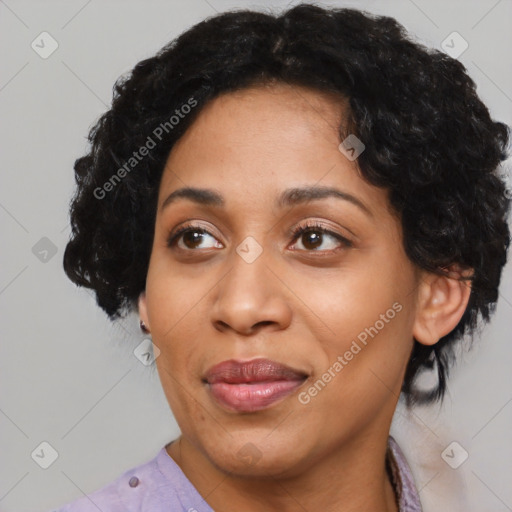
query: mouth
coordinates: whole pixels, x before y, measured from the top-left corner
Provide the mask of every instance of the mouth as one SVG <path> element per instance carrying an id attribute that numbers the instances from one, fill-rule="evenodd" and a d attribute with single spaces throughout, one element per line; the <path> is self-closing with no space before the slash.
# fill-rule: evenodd
<path id="1" fill-rule="evenodd" d="M 208 390 L 219 405 L 231 411 L 242 412 L 253 412 L 265 409 L 290 395 L 301 386 L 309 376 L 304 372 L 271 360 L 261 358 L 245 362 L 233 360 L 225 361 L 212 367 L 206 374 L 203 380 Z"/>

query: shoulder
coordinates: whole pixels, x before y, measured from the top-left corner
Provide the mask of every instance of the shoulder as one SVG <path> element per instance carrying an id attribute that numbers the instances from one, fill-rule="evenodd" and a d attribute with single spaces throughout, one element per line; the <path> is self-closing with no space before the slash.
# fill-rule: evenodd
<path id="1" fill-rule="evenodd" d="M 210 512 L 211 508 L 206 503 L 163 447 L 154 458 L 123 473 L 116 480 L 94 492 L 84 496 L 57 509 L 49 512 L 96 512 L 100 510 L 106 512 L 157 512 L 171 510 L 178 512 L 191 512 L 195 510 L 199 512 Z"/>

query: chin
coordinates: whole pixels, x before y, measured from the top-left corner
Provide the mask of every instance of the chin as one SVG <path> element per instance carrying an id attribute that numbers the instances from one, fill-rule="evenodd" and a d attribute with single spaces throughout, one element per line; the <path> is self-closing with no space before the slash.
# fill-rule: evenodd
<path id="1" fill-rule="evenodd" d="M 301 472 L 301 466 L 307 467 L 305 454 L 298 451 L 297 446 L 304 450 L 304 446 L 298 438 L 294 445 L 287 437 L 287 442 L 283 439 L 275 438 L 272 444 L 262 436 L 242 436 L 238 438 L 228 436 L 229 440 L 225 446 L 217 446 L 211 450 L 206 448 L 206 453 L 212 464 L 219 470 L 232 476 L 244 478 L 263 478 L 290 477 Z"/>

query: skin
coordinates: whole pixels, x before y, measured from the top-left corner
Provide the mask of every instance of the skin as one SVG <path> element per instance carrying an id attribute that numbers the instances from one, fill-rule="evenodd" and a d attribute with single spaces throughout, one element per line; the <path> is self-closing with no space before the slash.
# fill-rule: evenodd
<path id="1" fill-rule="evenodd" d="M 165 448 L 199 492 L 216 511 L 397 511 L 394 493 L 385 470 L 385 451 L 390 427 L 414 338 L 425 344 L 435 343 L 458 323 L 469 298 L 469 286 L 456 279 L 423 272 L 413 265 L 404 252 L 400 220 L 390 209 L 387 192 L 363 181 L 355 162 L 348 159 L 337 149 L 340 142 L 337 128 L 346 111 L 343 99 L 304 88 L 275 83 L 223 95 L 209 102 L 170 153 L 160 184 L 155 233 L 145 291 L 139 298 L 139 312 L 162 354 L 155 360 L 164 391 L 183 435 Z M 247 413 L 229 411 L 215 402 L 202 378 L 210 366 L 229 359 L 248 360 L 262 356 L 303 371 L 310 376 L 296 392 L 262 411 Z M 350 347 L 359 334 L 374 324 L 397 302 L 403 307 L 306 405 L 297 396 L 311 387 Z M 331 186 L 355 196 L 365 207 L 332 197 L 282 209 L 273 204 L 282 190 L 306 185 Z M 182 198 L 160 209 L 169 193 L 186 186 L 216 189 L 225 198 L 225 206 L 205 206 Z M 312 220 L 350 240 L 348 245 L 315 230 L 322 240 L 316 247 L 307 233 L 294 240 L 288 230 Z M 166 245 L 169 234 L 189 222 L 210 232 L 195 245 L 183 238 L 174 247 Z M 250 235 L 263 249 L 259 257 L 249 264 L 235 250 Z M 252 453 L 250 457 L 240 457 L 240 450 Z"/>

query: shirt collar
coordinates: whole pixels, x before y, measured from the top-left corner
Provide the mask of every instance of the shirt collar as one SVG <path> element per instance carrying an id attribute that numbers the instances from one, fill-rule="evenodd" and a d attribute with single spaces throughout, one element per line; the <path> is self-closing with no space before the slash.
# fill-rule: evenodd
<path id="1" fill-rule="evenodd" d="M 399 508 L 399 512 L 422 512 L 421 504 L 412 473 L 406 460 L 401 450 L 393 437 L 389 436 L 388 441 L 388 445 L 386 457 L 386 465 L 397 499 L 397 503 Z"/>

